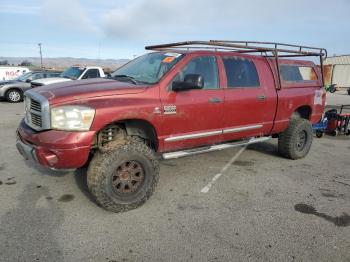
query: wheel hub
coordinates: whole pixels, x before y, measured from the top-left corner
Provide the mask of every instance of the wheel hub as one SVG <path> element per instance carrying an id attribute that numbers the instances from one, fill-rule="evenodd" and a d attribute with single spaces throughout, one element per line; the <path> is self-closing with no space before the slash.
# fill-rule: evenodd
<path id="1" fill-rule="evenodd" d="M 307 141 L 307 135 L 305 131 L 303 130 L 301 131 L 300 131 L 296 140 L 296 145 L 298 150 L 301 151 L 304 149 Z"/>
<path id="2" fill-rule="evenodd" d="M 20 94 L 17 92 L 13 91 L 9 93 L 9 98 L 13 101 L 18 101 L 20 98 Z"/>
<path id="3" fill-rule="evenodd" d="M 122 195 L 133 193 L 137 191 L 141 186 L 144 180 L 145 175 L 144 171 L 142 167 L 138 162 L 134 161 L 127 161 L 118 166 L 115 173 L 112 177 L 112 183 L 114 192 L 118 194 L 124 194 Z"/>

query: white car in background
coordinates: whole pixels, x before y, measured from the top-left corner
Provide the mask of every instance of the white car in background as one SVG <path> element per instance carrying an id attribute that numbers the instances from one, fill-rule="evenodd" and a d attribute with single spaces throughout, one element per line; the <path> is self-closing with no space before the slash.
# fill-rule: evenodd
<path id="1" fill-rule="evenodd" d="M 104 71 L 101 67 L 91 66 L 73 66 L 66 69 L 66 70 L 61 73 L 59 77 L 40 79 L 31 82 L 31 87 L 34 88 L 40 86 L 57 83 L 75 80 L 80 80 L 85 79 L 96 78 L 105 77 Z"/>

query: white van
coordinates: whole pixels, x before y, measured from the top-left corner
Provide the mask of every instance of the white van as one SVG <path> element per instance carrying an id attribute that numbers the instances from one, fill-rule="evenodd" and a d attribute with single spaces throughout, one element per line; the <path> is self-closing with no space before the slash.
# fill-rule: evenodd
<path id="1" fill-rule="evenodd" d="M 0 69 L 0 81 L 5 80 L 12 80 L 26 73 L 31 71 L 27 68 L 25 67 L 11 67 L 7 66 L 5 67 L 1 66 Z"/>

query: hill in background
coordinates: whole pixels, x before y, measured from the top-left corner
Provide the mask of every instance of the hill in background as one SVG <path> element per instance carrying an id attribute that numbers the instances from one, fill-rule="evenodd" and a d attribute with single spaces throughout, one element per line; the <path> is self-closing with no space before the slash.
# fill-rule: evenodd
<path id="1" fill-rule="evenodd" d="M 125 59 L 92 59 L 82 58 L 62 57 L 57 58 L 43 58 L 43 64 L 45 68 L 63 69 L 74 65 L 99 66 L 113 70 L 128 62 L 131 60 Z M 28 61 L 36 67 L 40 67 L 40 58 L 36 57 L 0 57 L 1 61 L 7 60 L 9 65 L 13 65 L 12 64 L 16 66 L 20 64 L 24 61 Z"/>

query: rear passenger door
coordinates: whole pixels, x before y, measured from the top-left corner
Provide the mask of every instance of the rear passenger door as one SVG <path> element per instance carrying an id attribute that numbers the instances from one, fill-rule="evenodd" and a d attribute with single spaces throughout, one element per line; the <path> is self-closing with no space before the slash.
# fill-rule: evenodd
<path id="1" fill-rule="evenodd" d="M 266 61 L 257 59 L 257 60 L 243 57 L 227 56 L 222 56 L 222 66 L 225 72 L 226 80 L 224 112 L 223 123 L 223 132 L 224 140 L 232 140 L 247 137 L 256 136 L 269 133 L 272 127 L 276 106 L 276 96 L 274 84 L 270 69 Z"/>

